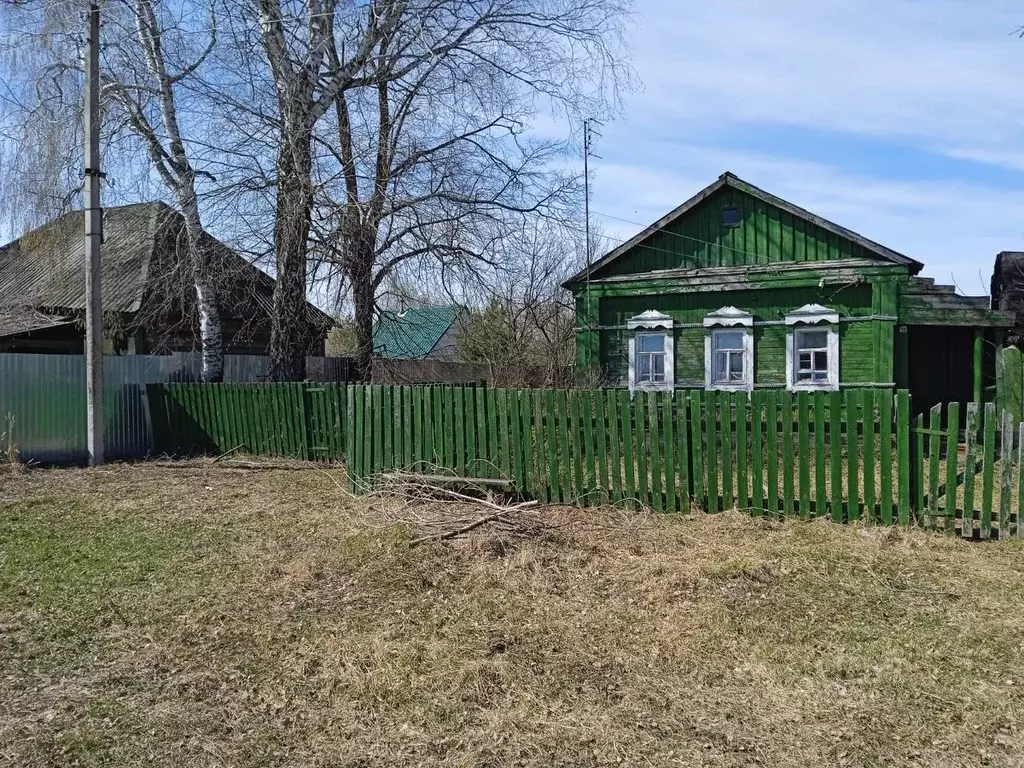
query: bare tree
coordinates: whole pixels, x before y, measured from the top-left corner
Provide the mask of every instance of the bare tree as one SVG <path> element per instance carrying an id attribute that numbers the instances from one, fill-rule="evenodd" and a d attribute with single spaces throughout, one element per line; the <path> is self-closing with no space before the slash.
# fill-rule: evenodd
<path id="1" fill-rule="evenodd" d="M 476 292 L 478 308 L 467 314 L 457 333 L 460 357 L 463 361 L 487 365 L 489 371 L 488 380 L 498 386 L 515 387 L 532 386 L 567 387 L 573 384 L 575 376 L 575 314 L 571 296 L 560 284 L 581 267 L 585 258 L 575 230 L 550 224 L 528 227 L 517 237 L 503 244 L 500 255 L 504 263 L 486 282 L 478 285 Z"/>
<path id="2" fill-rule="evenodd" d="M 110 181 L 116 178 L 122 187 L 131 187 L 131 144 L 141 144 L 149 163 L 145 169 L 137 169 L 136 179 L 154 170 L 183 216 L 185 234 L 182 250 L 187 268 L 182 275 L 192 287 L 199 323 L 205 381 L 220 381 L 223 376 L 223 335 L 218 305 L 217 268 L 212 266 L 200 210 L 197 179 L 210 174 L 196 167 L 180 112 L 180 97 L 189 80 L 201 69 L 217 42 L 213 0 L 204 7 L 209 24 L 182 31 L 166 5 L 155 6 L 152 0 L 129 0 L 104 7 L 101 88 L 104 111 L 104 163 L 116 154 L 105 195 L 114 189 Z M 81 53 L 75 14 L 68 14 L 64 3 L 44 1 L 28 8 L 8 11 L 25 15 L 19 48 L 8 52 L 10 65 L 21 64 L 20 73 L 28 78 L 7 88 L 4 116 L 24 143 L 16 147 L 14 162 L 31 172 L 3 190 L 3 202 L 13 209 L 27 199 L 36 203 L 28 208 L 39 212 L 16 222 L 22 226 L 40 224 L 68 210 L 81 187 L 73 172 L 80 168 L 81 87 Z M 40 186 L 55 190 L 49 196 Z M 184 15 L 185 9 L 178 4 L 175 9 Z M 24 66 L 27 55 L 32 66 Z M 206 39 L 197 49 L 195 42 Z"/>
<path id="3" fill-rule="evenodd" d="M 102 93 L 118 107 L 128 128 L 141 140 L 153 166 L 177 204 L 183 216 L 188 262 L 195 293 L 201 339 L 203 380 L 222 381 L 224 368 L 224 344 L 218 297 L 216 269 L 206 246 L 196 182 L 199 175 L 213 176 L 202 170 L 197 170 L 188 152 L 178 108 L 178 90 L 200 68 L 216 44 L 216 15 L 212 2 L 208 9 L 210 24 L 207 44 L 191 57 L 180 43 L 174 52 L 168 51 L 168 34 L 151 0 L 132 0 L 123 7 L 130 19 L 129 34 L 112 36 L 105 58 L 108 65 L 101 73 Z M 169 59 L 179 61 L 172 70 Z"/>
<path id="4" fill-rule="evenodd" d="M 353 305 L 357 339 L 357 367 L 365 376 L 372 350 L 372 327 L 376 297 L 392 272 L 414 266 L 434 269 L 442 282 L 493 270 L 499 243 L 520 233 L 528 220 L 538 217 L 563 221 L 574 216 L 579 203 L 579 176 L 563 170 L 571 142 L 530 138 L 528 127 L 538 114 L 572 116 L 604 112 L 630 74 L 621 56 L 619 34 L 628 11 L 628 0 L 409 0 L 391 34 L 379 37 L 366 61 L 368 84 L 337 90 L 332 125 L 317 136 L 338 169 L 333 178 L 323 173 L 316 231 L 318 256 L 339 270 Z M 329 49 L 333 69 L 341 66 L 336 48 Z"/>
<path id="5" fill-rule="evenodd" d="M 273 77 L 277 102 L 278 142 L 276 168 L 276 202 L 274 233 L 276 276 L 269 371 L 272 378 L 283 380 L 303 377 L 307 335 L 306 300 L 307 252 L 314 195 L 313 172 L 313 138 L 316 125 L 345 90 L 365 82 L 361 77 L 368 59 L 379 41 L 388 38 L 407 5 L 401 0 L 377 0 L 364 4 L 356 4 L 340 13 L 337 0 L 313 0 L 301 6 L 300 16 L 286 16 L 283 0 L 256 0 L 263 49 Z"/>

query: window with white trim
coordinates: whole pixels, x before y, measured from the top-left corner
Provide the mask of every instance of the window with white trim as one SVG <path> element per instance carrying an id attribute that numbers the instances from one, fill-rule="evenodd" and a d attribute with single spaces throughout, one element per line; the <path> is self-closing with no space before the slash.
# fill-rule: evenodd
<path id="1" fill-rule="evenodd" d="M 753 315 L 733 307 L 724 307 L 705 316 L 703 323 L 708 332 L 705 341 L 705 388 L 712 389 L 752 391 L 754 374 Z"/>
<path id="2" fill-rule="evenodd" d="M 671 317 L 654 310 L 649 310 L 627 320 L 627 327 L 632 333 L 629 339 L 629 359 L 628 382 L 630 391 L 671 391 L 674 387 L 674 322 Z"/>
<path id="3" fill-rule="evenodd" d="M 827 384 L 829 380 L 828 347 L 828 331 L 819 329 L 804 329 L 795 331 L 795 363 L 794 380 L 796 384 L 809 384 L 820 385 Z"/>
<path id="4" fill-rule="evenodd" d="M 641 384 L 657 384 L 664 383 L 666 376 L 666 357 L 667 333 L 637 333 L 635 337 L 636 341 L 636 383 Z"/>
<path id="5" fill-rule="evenodd" d="M 834 391 L 839 389 L 839 357 L 838 312 L 817 304 L 810 304 L 787 314 L 785 321 L 789 328 L 786 345 L 787 387 L 791 390 L 829 390 Z"/>

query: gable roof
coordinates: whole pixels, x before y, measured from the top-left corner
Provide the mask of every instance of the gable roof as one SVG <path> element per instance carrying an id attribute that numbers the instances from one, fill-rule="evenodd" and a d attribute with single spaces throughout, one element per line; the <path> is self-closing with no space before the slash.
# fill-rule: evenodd
<path id="1" fill-rule="evenodd" d="M 184 224 L 181 214 L 163 202 L 157 201 L 105 208 L 103 216 L 103 243 L 101 251 L 101 289 L 104 312 L 137 313 L 154 290 L 188 294 L 191 288 L 177 246 Z M 0 307 L 16 307 L 65 311 L 85 311 L 85 259 L 83 214 L 80 210 L 66 213 L 0 248 Z M 273 306 L 274 279 L 224 244 L 207 234 L 205 243 L 218 275 L 222 315 L 227 318 L 249 319 L 256 316 L 269 316 Z M 308 319 L 324 329 L 334 323 L 332 318 L 307 302 Z"/>
<path id="2" fill-rule="evenodd" d="M 85 310 L 85 246 L 83 215 L 81 210 L 65 214 L 0 248 L 0 304 L 11 306 L 60 308 Z M 154 248 L 159 215 L 166 206 L 162 203 L 143 203 L 105 209 L 104 214 L 104 241 L 102 249 L 101 291 L 104 310 L 130 312 L 138 311 L 144 292 L 147 272 Z"/>
<path id="3" fill-rule="evenodd" d="M 412 308 L 399 312 L 382 312 L 374 326 L 373 333 L 373 349 L 376 356 L 392 359 L 419 359 L 429 355 L 456 321 L 462 311 L 461 307 L 453 306 Z"/>
<path id="4" fill-rule="evenodd" d="M 564 283 L 565 287 L 586 280 L 588 274 L 592 275 L 627 253 L 649 237 L 664 229 L 722 189 L 728 187 L 735 189 L 856 244 L 881 259 L 892 263 L 909 266 L 912 275 L 924 267 L 921 263 L 767 192 L 727 171 L 714 182 L 630 239 L 624 242 L 588 267 L 583 269 Z"/>

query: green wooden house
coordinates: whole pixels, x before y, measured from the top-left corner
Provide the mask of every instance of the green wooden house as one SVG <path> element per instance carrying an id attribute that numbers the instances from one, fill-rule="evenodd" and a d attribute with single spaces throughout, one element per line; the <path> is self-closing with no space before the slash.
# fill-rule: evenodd
<path id="1" fill-rule="evenodd" d="M 991 309 L 988 297 L 961 296 L 955 289 L 918 276 L 923 264 L 727 174 L 566 282 L 576 301 L 579 364 L 600 367 L 609 385 L 641 390 L 696 388 L 750 391 L 754 389 L 833 390 L 849 387 L 909 388 L 918 412 L 937 402 L 979 400 L 992 379 L 994 348 L 1014 322 L 1013 312 Z"/>

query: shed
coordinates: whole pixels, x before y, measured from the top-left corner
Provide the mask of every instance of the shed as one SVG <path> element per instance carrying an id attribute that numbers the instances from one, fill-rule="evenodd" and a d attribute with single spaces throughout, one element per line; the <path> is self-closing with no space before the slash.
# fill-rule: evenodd
<path id="1" fill-rule="evenodd" d="M 726 173 L 710 185 L 566 282 L 576 301 L 578 363 L 601 368 L 608 384 L 639 390 L 698 388 L 740 391 L 768 388 L 827 392 L 849 387 L 910 388 L 918 412 L 942 401 L 981 399 L 983 387 L 993 380 L 993 355 L 985 349 L 1015 323 L 1012 311 L 991 307 L 988 296 L 962 296 L 952 287 L 918 276 L 924 264 Z"/>

